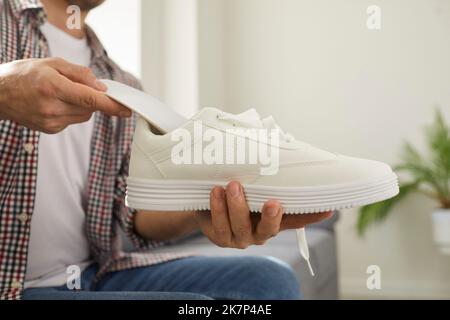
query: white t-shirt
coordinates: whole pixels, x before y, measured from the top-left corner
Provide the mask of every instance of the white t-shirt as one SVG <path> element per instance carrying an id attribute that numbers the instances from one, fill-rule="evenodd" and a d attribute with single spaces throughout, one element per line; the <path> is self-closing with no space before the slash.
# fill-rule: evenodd
<path id="1" fill-rule="evenodd" d="M 70 126 L 56 135 L 40 134 L 38 165 L 35 205 L 32 219 L 25 288 L 38 287 L 59 286 L 65 284 L 68 276 L 65 271 L 69 265 L 77 265 L 83 269 L 91 262 L 90 251 L 85 229 L 85 216 L 87 197 L 88 175 L 90 156 L 90 147 L 94 124 L 94 115 L 88 122 Z M 72 63 L 89 67 L 91 59 L 91 50 L 88 45 L 86 38 L 80 39 L 75 38 L 47 22 L 40 29 L 47 39 L 52 57 L 60 57 Z"/>

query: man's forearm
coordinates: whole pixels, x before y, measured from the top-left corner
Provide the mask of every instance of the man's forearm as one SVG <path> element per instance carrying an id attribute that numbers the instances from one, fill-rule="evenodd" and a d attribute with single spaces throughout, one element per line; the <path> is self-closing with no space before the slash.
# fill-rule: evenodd
<path id="1" fill-rule="evenodd" d="M 139 211 L 136 215 L 134 225 L 135 223 L 135 229 L 138 234 L 144 238 L 159 241 L 163 241 L 170 240 L 186 236 L 200 229 L 195 218 L 195 212 L 153 212 Z"/>

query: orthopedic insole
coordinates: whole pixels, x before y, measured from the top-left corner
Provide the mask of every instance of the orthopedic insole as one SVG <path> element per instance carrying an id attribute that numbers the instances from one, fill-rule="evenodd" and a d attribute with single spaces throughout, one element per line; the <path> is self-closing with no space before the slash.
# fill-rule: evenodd
<path id="1" fill-rule="evenodd" d="M 135 112 L 141 116 L 162 133 L 170 132 L 180 127 L 188 120 L 174 110 L 164 104 L 154 97 L 134 88 L 115 81 L 107 80 L 104 79 L 100 81 L 105 84 L 108 88 L 106 95 Z"/>

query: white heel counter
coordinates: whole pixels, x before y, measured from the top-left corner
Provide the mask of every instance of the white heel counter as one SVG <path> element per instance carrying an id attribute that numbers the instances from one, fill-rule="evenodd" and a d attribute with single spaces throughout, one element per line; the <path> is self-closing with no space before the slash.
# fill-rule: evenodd
<path id="1" fill-rule="evenodd" d="M 136 128 L 133 139 L 131 157 L 130 159 L 129 176 L 135 178 L 145 178 L 147 179 L 164 178 L 163 174 L 161 172 L 153 161 L 150 155 L 145 152 L 145 146 L 149 144 L 149 134 L 152 135 L 154 134 L 150 131 L 148 123 L 142 118 L 138 116 Z"/>

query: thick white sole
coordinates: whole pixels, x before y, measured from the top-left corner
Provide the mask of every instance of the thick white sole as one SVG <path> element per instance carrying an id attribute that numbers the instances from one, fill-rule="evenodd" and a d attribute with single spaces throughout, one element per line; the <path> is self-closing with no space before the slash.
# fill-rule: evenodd
<path id="1" fill-rule="evenodd" d="M 282 205 L 285 213 L 292 214 L 315 213 L 337 210 L 361 206 L 385 200 L 396 196 L 399 192 L 397 176 L 393 173 L 377 180 L 341 185 L 310 187 L 276 187 L 249 185 L 243 185 L 250 210 L 256 212 L 260 212 L 265 202 L 271 199 L 277 199 Z M 227 182 L 221 181 L 171 180 L 152 180 L 129 177 L 127 181 L 127 190 L 126 203 L 129 207 L 141 210 L 158 211 L 177 211 L 210 210 L 210 192 L 214 186 L 225 186 Z"/>

